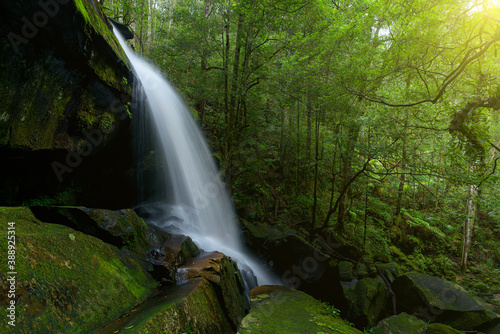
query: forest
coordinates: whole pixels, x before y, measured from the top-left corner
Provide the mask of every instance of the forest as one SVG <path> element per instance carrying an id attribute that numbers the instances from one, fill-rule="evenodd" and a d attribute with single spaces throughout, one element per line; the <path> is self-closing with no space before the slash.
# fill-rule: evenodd
<path id="1" fill-rule="evenodd" d="M 0 182 L 0 231 L 10 242 L 0 244 L 0 250 L 9 261 L 0 271 L 0 311 L 8 316 L 0 326 L 7 333 L 275 334 L 376 333 L 500 334 L 500 14 L 500 0 L 5 0 L 0 7 L 0 164 L 5 170 Z M 230 207 L 223 220 L 235 219 L 244 246 L 238 251 L 251 253 L 279 282 L 258 285 L 256 268 L 226 252 L 224 238 L 217 239 L 220 249 L 203 249 L 196 237 L 179 228 L 185 219 L 174 208 L 159 205 L 155 196 L 174 196 L 176 182 L 157 176 L 170 163 L 153 144 L 162 131 L 141 130 L 147 139 L 134 137 L 149 107 L 139 106 L 138 89 L 148 90 L 124 42 L 171 83 L 187 105 L 189 117 L 200 127 L 218 171 L 214 192 L 204 196 L 211 200 L 227 190 L 237 218 L 232 217 Z M 222 224 L 215 229 L 223 236 L 230 227 Z M 127 43 L 112 33 L 125 32 Z M 193 198 L 193 212 L 203 218 Z M 185 137 L 170 136 L 172 143 Z"/>
<path id="2" fill-rule="evenodd" d="M 416 264 L 426 271 L 434 267 L 465 273 L 470 262 L 493 277 L 498 276 L 500 216 L 497 163 L 500 157 L 499 117 L 500 101 L 500 71 L 497 55 L 500 38 L 500 4 L 495 1 L 259 1 L 171 1 L 167 0 L 123 1 L 102 0 L 102 4 L 109 16 L 130 26 L 135 31 L 134 48 L 159 68 L 188 102 L 193 114 L 206 133 L 242 219 L 288 225 L 310 240 L 321 230 L 332 228 L 370 255 L 384 257 L 391 253 L 390 246 L 396 246 L 415 258 Z"/>

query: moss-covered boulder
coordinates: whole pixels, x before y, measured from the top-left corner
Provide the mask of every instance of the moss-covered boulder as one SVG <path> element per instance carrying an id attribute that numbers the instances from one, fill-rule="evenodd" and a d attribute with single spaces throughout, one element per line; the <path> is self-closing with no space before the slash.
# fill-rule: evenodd
<path id="1" fill-rule="evenodd" d="M 192 259 L 190 263 L 180 268 L 177 277 L 178 284 L 166 288 L 160 293 L 121 318 L 98 331 L 96 334 L 129 333 L 212 333 L 217 334 L 234 333 L 247 313 L 249 308 L 241 275 L 235 262 L 217 251 L 209 253 L 203 253 Z"/>
<path id="2" fill-rule="evenodd" d="M 125 247 L 129 250 L 137 254 L 144 259 L 150 247 L 146 239 L 146 224 L 133 210 L 129 209 L 114 210 L 98 209 L 92 209 L 81 207 L 36 206 L 30 208 L 39 221 L 59 224 L 67 226 L 84 233 L 98 238 L 105 242 L 113 245 L 119 248 Z"/>
<path id="3" fill-rule="evenodd" d="M 133 205 L 135 194 L 130 141 L 130 118 L 128 110 L 132 78 L 123 52 L 111 30 L 111 26 L 97 0 L 40 1 L 36 0 L 5 0 L 0 3 L 0 97 L 0 148 L 2 152 L 0 163 L 10 177 L 0 179 L 0 205 L 20 205 L 26 202 L 42 204 L 72 204 L 77 202 L 87 206 L 112 207 L 125 207 Z"/>
<path id="4" fill-rule="evenodd" d="M 383 280 L 378 276 L 375 278 L 364 278 L 354 283 L 346 284 L 343 285 L 344 295 L 347 300 L 347 310 L 346 317 L 351 321 L 362 327 L 377 325 L 378 321 L 387 316 L 390 310 L 392 309 L 390 297 Z"/>
<path id="5" fill-rule="evenodd" d="M 163 265 L 167 267 L 174 272 L 188 260 L 200 253 L 200 251 L 194 243 L 191 238 L 184 235 L 171 235 L 168 239 L 163 242 L 160 246 L 163 252 L 164 256 L 161 260 L 163 263 Z"/>
<path id="6" fill-rule="evenodd" d="M 189 237 L 182 235 L 175 235 L 164 231 L 154 225 L 148 225 L 131 209 L 110 210 L 102 209 L 93 209 L 82 207 L 59 207 L 55 206 L 47 207 L 36 206 L 30 208 L 39 220 L 64 225 L 100 239 L 105 242 L 113 245 L 128 253 L 132 256 L 159 281 L 166 284 L 175 282 L 175 275 L 177 268 L 186 263 L 188 259 L 199 254 L 199 250 Z"/>
<path id="7" fill-rule="evenodd" d="M 286 334 L 334 333 L 361 333 L 360 331 L 348 325 L 341 319 L 335 317 L 317 300 L 303 292 L 295 290 L 282 286 L 262 286 L 253 289 L 251 292 L 251 308 L 250 313 L 243 319 L 238 334 L 245 334 L 261 333 Z"/>
<path id="8" fill-rule="evenodd" d="M 398 315 L 395 315 L 382 320 L 371 330 L 375 334 L 406 334 L 410 333 L 431 334 L 460 334 L 461 332 L 446 325 L 437 323 L 429 324 L 415 317 L 403 312 Z"/>
<path id="9" fill-rule="evenodd" d="M 145 299 L 157 285 L 153 278 L 131 257 L 114 246 L 65 226 L 40 222 L 27 207 L 9 208 L 0 208 L 0 221 L 5 222 L 0 228 L 2 234 L 7 236 L 8 222 L 15 228 L 16 251 L 14 267 L 9 269 L 15 273 L 15 296 L 9 298 L 10 285 L 6 279 L 12 275 L 5 271 L 0 271 L 0 309 L 3 314 L 14 299 L 16 308 L 16 327 L 10 327 L 4 322 L 0 331 L 4 333 L 33 333 L 42 331 L 49 333 L 83 333 L 90 332 L 111 321 Z M 1 242 L 0 247 L 1 254 L 7 254 L 7 243 Z"/>
<path id="10" fill-rule="evenodd" d="M 500 320 L 497 314 L 492 311 L 478 298 L 473 296 L 457 284 L 435 277 L 415 272 L 410 272 L 400 276 L 393 282 L 392 287 L 396 295 L 398 310 L 412 314 L 414 313 L 426 321 L 442 323 L 446 324 L 463 331 L 476 330 L 487 326 L 491 326 Z"/>
<path id="11" fill-rule="evenodd" d="M 219 252 L 213 252 L 207 253 L 203 252 L 191 260 L 193 261 L 179 268 L 177 276 L 177 280 L 180 282 L 193 279 L 204 278 L 211 282 L 214 286 L 217 292 L 222 298 L 222 303 L 233 328 L 236 329 L 239 325 L 244 316 L 248 313 L 249 307 L 248 301 L 245 292 L 245 288 L 243 279 L 236 263 L 230 258 Z"/>
<path id="12" fill-rule="evenodd" d="M 198 334 L 229 334 L 233 333 L 229 322 L 225 315 L 216 293 L 212 284 L 203 278 L 197 278 L 180 285 L 169 287 L 134 310 L 116 321 L 99 330 L 94 334 L 133 333 L 151 334 L 156 333 L 181 334 L 187 333 Z"/>

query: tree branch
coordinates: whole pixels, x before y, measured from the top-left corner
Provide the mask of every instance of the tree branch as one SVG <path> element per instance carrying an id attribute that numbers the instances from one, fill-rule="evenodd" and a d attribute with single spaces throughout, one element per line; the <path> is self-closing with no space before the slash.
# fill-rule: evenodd
<path id="1" fill-rule="evenodd" d="M 500 34 L 496 34 L 493 39 L 492 39 L 486 43 L 481 47 L 473 48 L 467 51 L 461 63 L 451 72 L 446 77 L 442 83 L 440 88 L 435 97 L 415 102 L 403 104 L 393 103 L 388 102 L 376 97 L 370 97 L 366 95 L 359 92 L 349 91 L 354 95 L 372 102 L 378 103 L 392 107 L 410 107 L 418 105 L 425 103 L 430 103 L 434 104 L 438 102 L 444 94 L 447 88 L 465 69 L 471 62 L 477 59 L 483 55 L 490 47 L 500 40 Z M 470 55 L 479 48 L 482 49 L 473 55 Z"/>

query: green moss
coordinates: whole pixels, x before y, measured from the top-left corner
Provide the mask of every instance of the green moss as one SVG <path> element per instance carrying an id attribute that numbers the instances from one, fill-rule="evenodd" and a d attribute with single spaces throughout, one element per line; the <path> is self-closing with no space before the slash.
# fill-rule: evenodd
<path id="1" fill-rule="evenodd" d="M 344 289 L 344 294 L 349 306 L 348 310 L 348 314 L 352 319 L 361 318 L 365 318 L 370 326 L 377 325 L 378 321 L 385 317 L 387 312 L 386 310 L 390 308 L 389 300 L 389 296 L 386 290 L 383 280 L 377 276 L 377 278 L 363 278 L 354 285 Z"/>
<path id="2" fill-rule="evenodd" d="M 341 333 L 352 334 L 361 332 L 345 323 L 342 319 L 334 317 L 328 310 L 324 308 L 320 302 L 305 293 L 280 286 L 264 286 L 252 290 L 252 307 L 249 314 L 243 319 L 238 334 L 267 333 L 279 334 L 306 333 Z"/>
<path id="3" fill-rule="evenodd" d="M 195 333 L 205 333 L 210 334 L 231 333 L 230 327 L 217 298 L 216 292 L 211 284 L 206 280 L 202 278 L 197 278 L 179 286 L 174 286 L 164 291 L 164 293 L 156 297 L 137 308 L 130 316 L 119 323 L 111 324 L 95 334 L 102 334 L 115 333 L 117 330 L 120 333 L 165 333 L 172 334 Z"/>
<path id="4" fill-rule="evenodd" d="M 433 324 L 427 325 L 424 334 L 460 334 L 463 333 L 453 328 L 443 324 L 435 323 Z"/>
<path id="5" fill-rule="evenodd" d="M 114 126 L 115 121 L 113 115 L 108 113 L 104 114 L 100 117 L 100 128 L 104 130 L 105 132 L 109 132 Z"/>
<path id="6" fill-rule="evenodd" d="M 80 190 L 77 188 L 73 188 L 71 187 L 61 192 L 54 194 L 56 195 L 50 196 L 45 195 L 32 199 L 28 200 L 22 203 L 24 207 L 25 206 L 40 206 L 63 205 L 67 205 L 73 201 L 73 196 Z"/>
<path id="7" fill-rule="evenodd" d="M 147 228 L 145 223 L 133 210 L 129 209 L 118 210 L 114 211 L 101 209 L 92 209 L 90 210 L 84 210 L 88 215 L 91 218 L 96 221 L 100 228 L 109 231 L 112 235 L 121 237 L 126 247 L 131 251 L 136 254 L 138 258 L 142 259 L 146 258 L 146 254 L 150 247 L 146 239 Z M 71 212 L 60 212 L 65 215 L 71 215 Z"/>
<path id="8" fill-rule="evenodd" d="M 186 259 L 190 258 L 199 254 L 200 252 L 199 248 L 195 245 L 191 238 L 188 238 L 182 243 L 181 248 L 181 252 L 184 259 Z"/>
<path id="9" fill-rule="evenodd" d="M 47 71 L 47 68 L 53 68 L 51 56 L 44 59 L 40 59 L 38 64 L 29 69 L 30 80 L 26 81 L 18 72 L 25 69 L 21 67 L 17 69 L 7 68 L 0 65 L 0 91 L 16 90 L 23 93 L 15 95 L 7 94 L 4 99 L 0 111 L 1 116 L 0 127 L 1 144 L 19 148 L 44 149 L 52 148 L 56 131 L 63 116 L 70 97 L 63 85 L 63 80 L 55 71 Z"/>
<path id="10" fill-rule="evenodd" d="M 87 23 L 90 23 L 91 21 L 89 13 L 86 8 L 83 2 L 83 1 L 88 2 L 85 0 L 74 0 L 74 2 L 78 10 L 83 17 Z"/>
<path id="11" fill-rule="evenodd" d="M 89 33 L 93 30 L 97 35 L 102 36 L 120 59 L 122 59 L 125 64 L 128 64 L 128 60 L 124 52 L 115 36 L 100 4 L 96 1 L 78 0 L 74 0 L 75 6 L 82 16 L 90 30 Z M 123 81 L 123 77 L 118 74 L 101 55 L 93 52 L 90 55 L 90 64 L 100 79 L 118 90 L 130 93 L 130 87 L 126 81 Z M 91 1 L 93 5 L 89 3 Z"/>
<path id="12" fill-rule="evenodd" d="M 225 256 L 221 259 L 220 268 L 220 290 L 221 288 L 224 304 L 229 318 L 235 327 L 239 326 L 241 321 L 247 313 L 249 306 L 245 292 L 243 279 L 236 263 L 229 258 Z"/>
<path id="13" fill-rule="evenodd" d="M 490 289 L 488 285 L 482 282 L 479 282 L 475 284 L 474 289 L 479 292 L 482 293 L 489 293 L 490 291 Z"/>
<path id="14" fill-rule="evenodd" d="M 115 247 L 104 243 L 98 239 L 60 225 L 44 224 L 37 220 L 28 208 L 0 208 L 0 221 L 14 221 L 16 226 L 17 250 L 16 257 L 18 312 L 17 325 L 18 333 L 31 333 L 41 330 L 54 333 L 58 332 L 71 333 L 89 332 L 107 323 L 145 298 L 156 285 L 153 279 L 131 258 L 123 254 Z M 0 289 L 1 293 L 0 310 L 7 306 L 5 273 L 1 272 Z M 6 225 L 1 227 L 3 235 L 7 235 Z M 0 247 L 4 255 L 6 244 L 2 243 Z"/>

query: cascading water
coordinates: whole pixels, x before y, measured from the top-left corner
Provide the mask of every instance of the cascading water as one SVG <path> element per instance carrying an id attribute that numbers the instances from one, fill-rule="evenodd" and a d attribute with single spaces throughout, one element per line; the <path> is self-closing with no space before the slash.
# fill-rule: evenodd
<path id="1" fill-rule="evenodd" d="M 149 64 L 134 53 L 120 34 L 115 29 L 115 33 L 133 68 L 136 76 L 142 85 L 145 96 L 145 107 L 151 114 L 158 133 L 168 171 L 166 176 L 169 188 L 168 204 L 171 209 L 171 215 L 177 217 L 161 223 L 180 229 L 183 233 L 191 237 L 198 246 L 206 251 L 219 251 L 233 258 L 242 268 L 249 267 L 257 278 L 259 285 L 280 283 L 254 256 L 246 252 L 236 220 L 235 212 L 224 184 L 220 177 L 210 150 L 201 132 L 181 98 L 162 75 Z"/>

